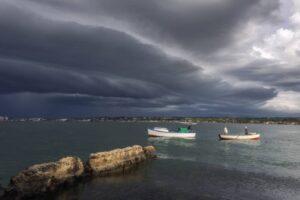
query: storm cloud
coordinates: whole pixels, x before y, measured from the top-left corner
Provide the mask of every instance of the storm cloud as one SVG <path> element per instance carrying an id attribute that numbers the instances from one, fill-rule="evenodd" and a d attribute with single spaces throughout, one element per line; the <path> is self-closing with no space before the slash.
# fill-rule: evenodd
<path id="1" fill-rule="evenodd" d="M 145 37 L 150 38 L 156 42 L 181 48 L 188 51 L 193 54 L 205 54 L 212 53 L 220 48 L 224 48 L 234 42 L 236 32 L 246 24 L 249 20 L 274 20 L 274 12 L 279 6 L 279 2 L 275 1 L 266 1 L 254 0 L 250 1 L 230 0 L 197 1 L 191 0 L 184 1 L 178 0 L 157 0 L 151 1 L 129 0 L 103 0 L 71 1 L 66 0 L 64 1 L 30 0 L 41 6 L 48 6 L 56 10 L 60 10 L 78 16 L 86 17 L 86 13 L 95 19 L 101 21 L 101 18 L 106 17 L 121 23 L 125 27 L 132 29 Z"/>
<path id="2" fill-rule="evenodd" d="M 249 24 L 266 23 L 276 27 L 280 20 L 279 12 L 280 4 L 276 1 L 249 1 L 229 0 L 223 1 L 215 0 L 211 2 L 170 0 L 160 1 L 115 0 L 61 1 L 37 1 L 33 0 L 23 1 L 14 0 L 0 2 L 0 110 L 2 115 L 19 116 L 72 116 L 105 115 L 171 115 L 194 116 L 233 115 L 254 116 L 274 113 L 264 105 L 277 96 L 282 88 L 288 87 L 292 90 L 297 90 L 297 70 L 291 72 L 296 78 L 287 83 L 286 78 L 289 74 L 276 80 L 276 74 L 265 70 L 266 74 L 259 72 L 271 62 L 264 61 L 251 51 L 245 63 L 244 57 L 234 61 L 234 55 L 244 47 L 246 53 L 250 49 L 245 47 L 250 41 L 239 44 Z M 228 48 L 228 57 L 221 53 Z M 222 57 L 227 57 L 222 64 Z"/>

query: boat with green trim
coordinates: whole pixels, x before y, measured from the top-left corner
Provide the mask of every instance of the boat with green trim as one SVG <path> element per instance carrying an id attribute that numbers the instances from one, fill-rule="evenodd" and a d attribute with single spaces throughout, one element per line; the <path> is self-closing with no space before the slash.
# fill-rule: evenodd
<path id="1" fill-rule="evenodd" d="M 192 130 L 190 126 L 188 127 L 181 127 L 176 131 L 170 131 L 169 129 L 162 127 L 156 127 L 149 129 L 148 130 L 148 136 L 153 137 L 162 137 L 187 138 L 194 138 L 196 137 L 196 133 Z"/>

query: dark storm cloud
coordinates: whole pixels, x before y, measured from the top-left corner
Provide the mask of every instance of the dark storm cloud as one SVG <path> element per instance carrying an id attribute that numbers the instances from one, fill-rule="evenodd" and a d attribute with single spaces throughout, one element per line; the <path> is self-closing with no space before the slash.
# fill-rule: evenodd
<path id="1" fill-rule="evenodd" d="M 144 0 L 99 0 L 75 1 L 62 0 L 50 1 L 30 0 L 38 4 L 47 5 L 59 10 L 76 13 L 80 16 L 87 14 L 94 16 L 96 20 L 104 16 L 109 17 L 129 25 L 131 29 L 133 29 L 142 35 L 149 37 L 160 43 L 164 43 L 167 45 L 176 46 L 190 52 L 195 55 L 212 53 L 220 48 L 224 48 L 235 42 L 235 34 L 246 24 L 251 20 L 267 20 L 271 21 L 277 19 L 274 13 L 279 7 L 279 0 L 269 1 L 255 0 L 247 1 L 235 0 L 195 1 L 165 0 L 154 0 L 150 1 Z"/>
<path id="2" fill-rule="evenodd" d="M 165 90 L 180 90 L 187 89 L 193 85 L 195 81 L 200 83 L 194 91 L 199 91 L 211 84 L 212 81 L 218 84 L 216 80 L 211 80 L 203 75 L 200 68 L 193 65 L 187 61 L 174 58 L 168 57 L 162 52 L 151 46 L 142 44 L 125 34 L 120 32 L 104 28 L 95 28 L 78 25 L 74 23 L 55 23 L 50 21 L 33 19 L 33 16 L 26 17 L 27 20 L 35 22 L 24 25 L 22 15 L 20 19 L 12 19 L 8 22 L 2 19 L 8 18 L 11 11 L 1 12 L 1 31 L 0 43 L 1 47 L 0 54 L 7 60 L 2 60 L 1 68 L 3 77 L 1 80 L 7 83 L 11 80 L 16 80 L 23 87 L 38 92 L 45 88 L 45 92 L 52 92 L 56 90 L 59 92 L 75 92 L 93 94 L 106 93 L 102 90 L 110 91 L 112 87 L 112 92 L 120 87 L 120 90 L 115 91 L 117 94 L 122 95 L 122 90 L 127 93 L 133 87 L 133 92 L 148 94 L 147 87 L 154 88 L 159 95 Z M 13 88 L 2 87 L 2 91 L 8 90 L 13 92 Z M 57 83 L 49 86 L 46 84 L 50 82 Z M 12 83 L 11 87 L 16 86 L 18 84 Z M 26 69 L 25 74 L 21 69 Z M 20 87 L 15 89 L 20 92 Z M 13 59 L 17 61 L 9 61 Z"/>
<path id="3" fill-rule="evenodd" d="M 22 61 L 16 61 L 0 59 L 0 93 L 30 92 L 45 93 L 53 92 L 68 93 L 81 93 L 94 95 L 128 97 L 126 96 L 137 98 L 152 98 L 164 91 L 158 86 L 138 80 L 123 78 L 99 72 L 81 71 L 60 69 L 42 66 L 44 65 L 40 63 L 29 63 Z"/>
<path id="4" fill-rule="evenodd" d="M 4 3 L 0 3 L 0 92 L 1 96 L 0 103 L 2 112 L 18 115 L 32 111 L 33 114 L 61 115 L 96 114 L 150 114 L 154 113 L 186 115 L 203 113 L 235 113 L 241 108 L 248 105 L 248 114 L 256 110 L 255 105 L 274 97 L 277 92 L 273 89 L 265 89 L 261 87 L 236 88 L 217 77 L 213 77 L 204 73 L 203 69 L 190 63 L 186 60 L 169 56 L 154 46 L 144 44 L 126 33 L 103 27 L 96 27 L 70 22 L 55 21 L 47 19 Z M 113 12 L 114 5 L 104 1 L 106 10 Z M 171 16 L 160 19 L 167 22 Z M 139 6 L 139 2 L 131 1 L 134 5 Z M 176 33 L 173 37 L 180 37 Z M 179 26 L 185 23 L 180 21 Z M 142 21 L 143 16 L 138 16 Z M 169 29 L 170 33 L 175 30 Z M 165 26 L 158 24 L 154 26 Z"/>
<path id="5" fill-rule="evenodd" d="M 237 89 L 237 91 L 231 96 L 236 96 L 240 98 L 239 100 L 242 101 L 242 99 L 246 99 L 247 100 L 252 99 L 253 101 L 258 100 L 260 101 L 262 99 L 268 100 L 269 99 L 272 97 L 276 96 L 276 90 L 273 88 L 269 89 L 253 87 L 254 88 L 241 89 Z M 266 92 L 267 91 L 269 92 Z"/>
<path id="6" fill-rule="evenodd" d="M 261 84 L 273 87 L 280 88 L 284 90 L 296 91 L 300 91 L 300 72 L 297 66 L 290 66 L 286 67 L 286 66 L 277 62 L 272 61 L 268 60 L 258 60 L 248 64 L 244 66 L 239 69 L 228 71 L 228 75 L 229 74 L 233 75 L 241 80 L 260 82 Z"/>
<path id="7" fill-rule="evenodd" d="M 37 73 L 51 74 L 55 74 L 54 68 L 79 71 L 83 74 L 87 73 L 90 79 L 82 83 L 92 83 L 93 79 L 89 74 L 100 72 L 105 74 L 97 74 L 98 78 L 96 81 L 104 80 L 110 75 L 115 77 L 111 84 L 117 86 L 124 87 L 124 91 L 130 90 L 130 85 L 126 85 L 126 81 L 118 81 L 118 75 L 141 88 L 144 81 L 151 87 L 165 87 L 175 89 L 187 88 L 191 81 L 199 78 L 206 79 L 201 73 L 201 69 L 184 60 L 174 58 L 170 58 L 160 51 L 148 45 L 141 44 L 126 34 L 116 31 L 104 28 L 94 28 L 73 23 L 55 23 L 50 21 L 33 19 L 33 16 L 24 18 L 35 23 L 23 24 L 24 15 L 20 19 L 2 20 L 9 17 L 9 12 L 2 11 L 0 22 L 2 28 L 0 42 L 1 47 L 0 54 L 4 57 L 15 59 L 29 61 L 40 63 L 41 67 L 48 67 L 52 69 L 48 72 L 41 70 Z M 78 87 L 81 83 L 80 77 L 76 77 L 73 82 Z M 203 87 L 207 84 L 205 79 L 199 88 Z M 5 64 L 3 64 L 2 70 L 6 70 Z M 101 87 L 100 81 L 96 86 Z M 86 88 L 94 89 L 88 85 Z M 66 72 L 67 76 L 71 72 Z M 71 77 L 66 80 L 72 80 Z M 35 69 L 40 69 L 36 66 Z"/>
<path id="8" fill-rule="evenodd" d="M 162 99 L 140 99 L 128 98 L 106 97 L 101 97 L 85 95 L 64 94 L 50 93 L 41 94 L 33 93 L 15 93 L 11 94 L 1 95 L 0 102 L 1 108 L 1 112 L 10 116 L 21 117 L 42 116 L 46 117 L 79 116 L 89 116 L 110 115 L 114 116 L 131 115 L 137 115 L 141 116 L 145 115 L 164 116 L 242 116 L 260 116 L 262 112 L 258 108 L 251 106 L 247 103 L 239 101 L 229 103 L 227 100 L 222 103 L 219 101 L 212 101 L 204 103 L 183 101 L 178 102 L 161 100 Z M 264 112 L 265 116 L 269 112 Z"/>

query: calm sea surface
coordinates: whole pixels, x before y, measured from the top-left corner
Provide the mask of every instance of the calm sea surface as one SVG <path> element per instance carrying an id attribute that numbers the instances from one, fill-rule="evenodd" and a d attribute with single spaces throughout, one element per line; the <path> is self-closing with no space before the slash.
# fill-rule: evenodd
<path id="1" fill-rule="evenodd" d="M 0 123 L 0 184 L 5 186 L 8 182 L 10 177 L 29 165 L 56 160 L 67 155 L 74 155 L 86 160 L 89 153 L 108 150 L 137 144 L 144 145 L 153 145 L 157 148 L 158 159 L 143 164 L 136 170 L 124 176 L 105 178 L 96 178 L 90 181 L 79 184 L 67 190 L 59 192 L 48 198 L 61 200 L 74 199 L 174 199 L 229 199 L 248 200 L 259 199 L 263 200 L 274 199 L 300 200 L 300 126 L 276 125 L 247 125 L 250 132 L 259 132 L 262 136 L 260 141 L 239 142 L 235 141 L 219 141 L 217 135 L 223 128 L 225 124 L 199 124 L 194 126 L 194 130 L 198 133 L 196 140 L 151 138 L 147 137 L 146 128 L 156 126 L 164 126 L 170 128 L 177 128 L 179 124 L 105 122 L 101 123 L 73 122 L 62 123 L 58 122 L 42 122 L 40 123 Z M 234 133 L 243 132 L 244 124 L 227 124 L 229 131 Z"/>

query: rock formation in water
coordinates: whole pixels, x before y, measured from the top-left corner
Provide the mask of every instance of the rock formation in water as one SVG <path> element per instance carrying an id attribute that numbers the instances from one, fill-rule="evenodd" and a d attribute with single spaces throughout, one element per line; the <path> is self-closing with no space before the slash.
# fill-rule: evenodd
<path id="1" fill-rule="evenodd" d="M 131 168 L 144 161 L 148 158 L 155 158 L 155 148 L 152 146 L 144 147 L 144 148 L 138 145 L 134 145 L 134 146 L 121 149 L 116 149 L 111 151 L 94 153 L 90 154 L 89 158 L 86 165 L 86 172 L 92 175 L 104 176 L 107 175 L 119 173 L 122 173 Z"/>
<path id="2" fill-rule="evenodd" d="M 34 165 L 22 171 L 11 179 L 10 183 L 5 191 L 5 197 L 10 198 L 19 199 L 26 198 L 44 193 L 55 189 L 62 184 L 71 183 L 78 177 L 82 176 L 84 172 L 84 166 L 80 158 L 76 157 L 65 157 L 56 162 L 45 163 L 41 164 Z"/>
<path id="3" fill-rule="evenodd" d="M 147 159 L 154 158 L 156 157 L 155 152 L 155 148 L 152 146 L 142 147 L 138 145 L 133 145 L 135 146 L 104 152 L 92 153 L 89 158 L 85 167 L 79 157 L 66 157 L 59 160 L 60 161 L 34 165 L 22 171 L 11 179 L 10 183 L 6 189 L 4 195 L 5 199 L 22 199 L 37 196 L 56 189 L 61 185 L 72 183 L 77 179 L 86 175 L 91 176 L 98 175 L 103 176 L 118 173 L 122 173 L 131 168 L 136 166 Z"/>

